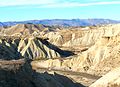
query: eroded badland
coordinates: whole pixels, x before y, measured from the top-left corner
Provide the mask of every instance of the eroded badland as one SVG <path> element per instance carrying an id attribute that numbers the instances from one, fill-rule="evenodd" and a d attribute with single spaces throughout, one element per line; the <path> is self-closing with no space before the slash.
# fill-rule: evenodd
<path id="1" fill-rule="evenodd" d="M 39 25 L 29 24 L 18 24 L 13 26 L 7 27 L 6 28 L 2 27 L 0 29 L 0 87 L 82 87 L 86 86 L 95 87 L 120 87 L 120 24 L 111 24 L 98 26 L 76 27 L 60 27 Z"/>

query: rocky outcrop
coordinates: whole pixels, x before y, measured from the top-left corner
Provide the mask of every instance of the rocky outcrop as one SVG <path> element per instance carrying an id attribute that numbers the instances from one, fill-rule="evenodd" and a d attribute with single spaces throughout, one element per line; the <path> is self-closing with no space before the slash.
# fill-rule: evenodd
<path id="1" fill-rule="evenodd" d="M 13 38 L 5 37 L 1 37 L 0 40 L 0 59 L 7 59 L 5 60 L 18 59 L 23 57 L 21 55 L 20 52 L 17 51 L 20 39 L 21 38 L 17 38 L 11 37 Z"/>
<path id="2" fill-rule="evenodd" d="M 95 44 L 102 36 L 111 36 L 109 37 L 114 36 L 115 36 L 119 34 L 120 32 L 120 28 L 119 30 L 120 25 L 118 24 L 114 25 L 112 25 L 102 26 L 104 27 L 100 26 L 102 27 L 97 27 L 94 29 L 83 30 L 81 34 L 80 32 L 81 36 L 81 37 L 74 38 L 74 37 L 69 41 L 63 44 L 63 46 L 76 46 L 80 45 L 85 46 L 91 46 Z M 74 32 L 72 35 L 73 37 Z"/>
<path id="3" fill-rule="evenodd" d="M 85 29 L 88 27 L 85 28 L 80 28 L 82 27 L 67 29 L 59 30 L 56 32 L 49 32 L 44 35 L 45 37 L 49 38 L 49 41 L 53 44 L 57 46 L 69 47 L 82 46 L 89 46 L 89 47 L 94 45 L 102 36 L 115 36 L 119 34 L 120 32 L 120 28 L 119 30 L 120 24 L 116 24 L 114 25 L 99 26 L 93 27 L 89 27 L 87 28 L 89 29 Z"/>
<path id="4" fill-rule="evenodd" d="M 119 67 L 115 69 L 114 69 L 99 79 L 89 87 L 120 87 L 120 67 Z"/>
<path id="5" fill-rule="evenodd" d="M 46 39 L 35 37 L 22 38 L 8 39 L 0 39 L 0 53 L 1 59 L 15 59 L 24 57 L 28 59 L 35 59 L 48 58 L 52 58 L 54 59 L 42 60 L 37 60 L 32 62 L 32 67 L 36 67 L 37 69 L 41 68 L 45 68 L 49 70 L 58 70 L 80 72 L 84 72 L 95 75 L 96 76 L 104 76 L 100 79 L 104 78 L 105 73 L 108 78 L 107 74 L 110 70 L 112 72 L 110 73 L 112 76 L 112 73 L 116 73 L 114 80 L 106 80 L 107 82 L 104 86 L 109 86 L 120 85 L 115 82 L 120 80 L 117 78 L 119 74 L 115 72 L 119 72 L 119 68 L 114 71 L 112 71 L 114 68 L 119 67 L 120 63 L 120 57 L 119 59 L 120 53 L 120 28 L 120 24 L 115 24 L 117 25 L 110 25 L 99 27 L 97 28 L 99 29 L 78 30 L 62 30 L 59 32 L 52 32 L 48 33 L 46 37 L 50 37 L 49 41 L 53 42 L 55 44 L 59 43 L 57 44 L 60 46 L 65 46 L 72 47 L 70 46 L 77 47 L 82 47 L 83 45 L 87 48 L 80 51 L 78 55 L 74 55 L 66 58 L 63 58 L 67 54 L 66 52 L 61 50 L 55 46 L 49 43 Z M 34 78 L 35 82 L 32 83 L 37 84 L 37 87 L 38 87 L 42 84 L 43 87 L 50 87 L 48 86 L 55 87 L 65 87 L 69 86 L 64 83 L 64 78 L 62 82 L 55 75 L 57 74 L 51 75 L 47 74 L 49 73 L 40 74 L 38 71 L 35 75 L 34 73 Z M 98 84 L 98 81 L 94 84 L 90 86 L 93 87 Z M 101 79 L 99 83 L 102 83 Z M 72 31 L 70 32 L 65 32 L 67 31 Z M 50 83 L 54 83 L 54 85 L 52 84 Z M 62 58 L 58 58 L 61 57 L 63 57 Z"/>
<path id="6" fill-rule="evenodd" d="M 78 46 L 91 46 L 95 44 L 95 42 L 103 36 L 113 36 L 117 35 L 120 31 L 119 29 L 120 25 L 119 24 L 111 25 L 102 26 L 90 27 L 84 27 L 86 28 L 79 27 L 75 28 L 77 27 L 65 28 L 66 29 L 62 28 L 61 29 L 61 30 L 54 27 L 46 26 L 38 24 L 39 25 L 35 24 L 36 25 L 32 24 L 18 24 L 14 26 L 13 26 L 3 29 L 1 29 L 0 34 L 1 35 L 5 35 L 3 36 L 9 35 L 16 36 L 20 36 L 25 35 L 23 36 L 28 36 L 32 35 L 33 36 L 37 36 L 49 38 L 49 42 L 57 46 L 71 47 Z"/>
<path id="7" fill-rule="evenodd" d="M 57 59 L 51 60 L 53 59 L 48 60 L 35 63 L 36 66 L 40 66 L 46 68 L 61 69 L 65 70 L 64 69 L 68 70 L 77 71 L 84 71 L 92 74 L 103 75 L 105 74 L 114 68 L 119 66 L 120 61 L 119 56 L 120 56 L 119 53 L 120 46 L 119 45 L 120 36 L 116 36 L 114 37 L 104 37 L 100 39 L 97 43 L 86 51 L 83 52 L 77 56 L 76 57 L 74 56 L 70 58 L 64 59 Z"/>
<path id="8" fill-rule="evenodd" d="M 87 50 L 78 54 L 77 56 L 74 56 L 70 58 L 64 59 L 58 59 L 50 60 L 52 59 L 48 60 L 44 61 L 45 60 L 41 61 L 38 61 L 32 64 L 36 66 L 41 66 L 45 68 L 59 69 L 66 70 L 78 71 L 83 72 L 81 71 L 93 74 L 100 75 L 100 76 L 105 74 L 113 69 L 113 68 L 118 67 L 119 67 L 120 63 L 119 55 L 120 57 L 119 51 L 120 47 L 119 43 L 120 41 L 120 37 L 119 33 L 120 29 L 119 30 L 120 25 L 108 25 L 108 27 L 107 29 L 103 29 L 107 33 L 105 33 L 99 37 L 100 38 L 95 40 L 97 40 L 93 46 L 92 46 Z M 99 33 L 100 30 L 98 30 L 98 36 L 100 36 Z M 97 34 L 97 30 L 92 30 L 95 31 L 96 31 L 96 36 Z M 95 33 L 94 31 L 93 33 Z"/>
<path id="9" fill-rule="evenodd" d="M 25 62 L 25 60 L 14 60 L 8 61 L 4 60 L 0 60 L 0 87 L 28 87 L 26 86 L 31 87 L 35 87 L 32 81 L 33 79 L 32 74 L 32 70 L 29 64 L 30 63 Z"/>
<path id="10" fill-rule="evenodd" d="M 0 60 L 0 87 L 84 87 L 83 85 L 76 83 L 73 82 L 73 81 L 66 77 L 58 74 L 56 73 L 52 74 L 48 74 L 47 72 L 44 73 L 36 72 L 33 70 L 32 69 L 31 64 L 30 66 L 30 61 L 26 61 L 22 59 L 18 60 L 10 60 L 8 61 L 4 60 Z"/>
<path id="11" fill-rule="evenodd" d="M 49 27 L 39 24 L 18 24 L 10 27 L 8 27 L 1 29 L 0 34 L 6 36 L 10 35 L 15 36 L 23 36 L 21 35 L 28 36 L 32 35 L 36 36 L 37 34 L 37 36 L 41 34 L 39 33 L 43 31 L 44 32 L 52 31 L 51 30 Z"/>
<path id="12" fill-rule="evenodd" d="M 97 41 L 95 45 L 90 48 L 85 52 L 84 52 L 77 58 L 82 59 L 83 59 L 80 66 L 84 67 L 88 67 L 88 71 L 89 73 L 93 73 L 99 75 L 103 75 L 105 74 L 114 68 L 119 66 L 120 59 L 119 58 L 120 54 L 119 56 L 119 51 L 120 47 L 119 46 L 120 36 L 116 36 L 112 37 L 102 37 L 98 42 Z"/>
<path id="13" fill-rule="evenodd" d="M 36 38 L 28 38 L 30 39 L 22 40 L 20 41 L 18 46 L 18 50 L 21 54 L 23 56 L 26 58 L 32 58 L 30 59 L 35 58 L 33 59 L 37 58 L 35 59 L 48 58 L 56 58 L 61 56 L 62 55 L 58 52 L 62 50 L 58 49 L 56 49 L 56 47 L 52 45 L 48 42 L 39 38 L 34 39 Z"/>
<path id="14" fill-rule="evenodd" d="M 60 57 L 64 55 L 64 51 L 61 50 L 55 46 L 51 44 L 47 41 L 44 39 L 35 37 L 23 38 L 7 37 L 2 37 L 0 40 L 0 49 L 1 47 L 0 51 L 1 49 L 0 53 L 1 59 L 16 59 L 24 57 L 24 58 L 33 59 L 49 58 L 55 58 Z"/>
<path id="15" fill-rule="evenodd" d="M 49 38 L 49 42 L 50 42 L 55 45 L 58 46 L 62 46 L 62 45 L 64 42 L 63 36 L 58 33 L 60 32 L 50 32 L 46 34 L 43 36 Z"/>
<path id="16" fill-rule="evenodd" d="M 53 44 L 57 46 L 64 46 L 62 45 L 69 41 L 77 38 L 80 38 L 81 36 L 82 31 L 78 29 L 72 29 L 74 28 L 70 29 L 69 28 L 65 29 L 59 30 L 55 32 L 49 32 L 44 35 L 44 37 L 50 38 L 49 39 L 49 41 Z"/>

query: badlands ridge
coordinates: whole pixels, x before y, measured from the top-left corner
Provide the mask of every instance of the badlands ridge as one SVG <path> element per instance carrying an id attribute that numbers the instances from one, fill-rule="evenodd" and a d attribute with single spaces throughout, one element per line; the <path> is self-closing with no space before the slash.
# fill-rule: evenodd
<path id="1" fill-rule="evenodd" d="M 119 87 L 120 85 L 120 50 L 120 24 L 113 24 L 97 26 L 79 27 L 53 27 L 41 25 L 25 24 L 19 24 L 17 25 L 5 28 L 0 28 L 0 61 L 0 86 L 3 87 L 26 87 L 29 83 L 29 87 L 82 87 L 86 86 L 95 87 Z M 15 80 L 16 78 L 18 84 L 12 84 Z M 11 75 L 10 78 L 4 78 L 8 76 L 6 75 Z M 25 82 L 21 85 L 20 82 Z M 69 84 L 65 84 L 66 81 Z M 29 76 L 26 74 L 30 74 Z M 1 76 L 2 74 L 3 76 L 2 78 Z M 8 74 L 3 74 L 6 73 Z"/>

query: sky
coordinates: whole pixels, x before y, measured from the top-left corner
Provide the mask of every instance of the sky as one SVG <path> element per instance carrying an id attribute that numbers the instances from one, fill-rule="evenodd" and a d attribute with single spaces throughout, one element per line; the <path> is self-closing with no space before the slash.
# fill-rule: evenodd
<path id="1" fill-rule="evenodd" d="M 12 21 L 17 21 L 34 20 L 52 19 L 85 19 L 96 18 L 111 19 L 116 20 L 120 20 L 120 0 L 0 0 L 0 20 L 1 22 Z"/>

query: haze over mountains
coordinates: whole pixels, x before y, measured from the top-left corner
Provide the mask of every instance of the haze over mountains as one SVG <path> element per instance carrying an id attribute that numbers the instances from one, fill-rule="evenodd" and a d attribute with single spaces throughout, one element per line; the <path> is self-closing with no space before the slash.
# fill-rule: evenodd
<path id="1" fill-rule="evenodd" d="M 27 23 L 34 24 L 40 24 L 52 26 L 57 26 L 55 25 L 60 26 L 66 26 L 64 27 L 69 26 L 89 26 L 94 25 L 109 24 L 113 24 L 120 23 L 120 21 L 108 19 L 54 19 L 46 20 L 48 19 L 44 20 L 35 20 L 21 21 L 16 21 L 10 22 L 12 21 L 8 22 L 0 22 L 0 26 L 10 26 L 18 24 L 29 24 Z"/>

